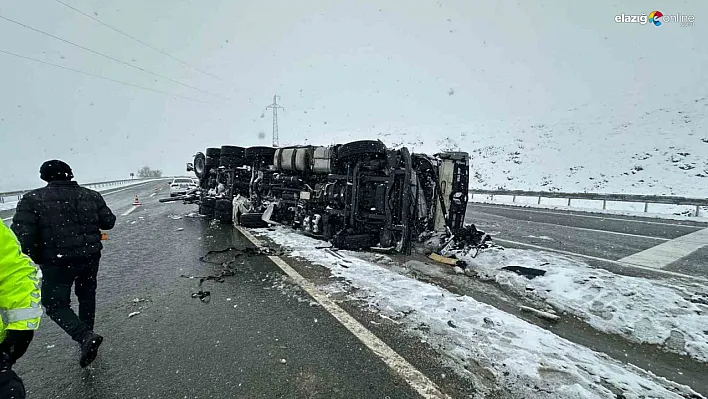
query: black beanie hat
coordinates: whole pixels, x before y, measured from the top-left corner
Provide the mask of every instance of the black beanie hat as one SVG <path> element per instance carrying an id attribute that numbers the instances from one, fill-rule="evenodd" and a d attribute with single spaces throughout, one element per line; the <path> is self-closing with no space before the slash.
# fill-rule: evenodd
<path id="1" fill-rule="evenodd" d="M 62 161 L 58 160 L 51 160 L 43 163 L 40 169 L 40 178 L 47 182 L 58 181 L 56 180 L 65 181 L 69 181 L 74 177 L 71 169 L 69 165 Z"/>

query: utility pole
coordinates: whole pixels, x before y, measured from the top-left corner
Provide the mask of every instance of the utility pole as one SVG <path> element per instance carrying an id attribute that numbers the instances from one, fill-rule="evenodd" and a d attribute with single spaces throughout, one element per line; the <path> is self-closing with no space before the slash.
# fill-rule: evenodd
<path id="1" fill-rule="evenodd" d="M 278 122 L 278 109 L 285 109 L 277 103 L 278 96 L 274 95 L 273 99 L 273 103 L 267 106 L 266 109 L 273 108 L 273 134 L 272 139 L 273 143 L 273 147 L 277 147 L 279 145 Z"/>

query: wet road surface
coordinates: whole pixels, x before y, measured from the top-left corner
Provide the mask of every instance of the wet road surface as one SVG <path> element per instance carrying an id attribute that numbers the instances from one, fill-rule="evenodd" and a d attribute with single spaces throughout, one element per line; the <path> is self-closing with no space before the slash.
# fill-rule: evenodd
<path id="1" fill-rule="evenodd" d="M 28 352 L 17 364 L 16 371 L 24 378 L 29 398 L 386 398 L 415 398 L 416 393 L 330 315 L 294 286 L 283 284 L 283 275 L 271 261 L 262 255 L 238 258 L 236 273 L 222 282 L 206 281 L 201 289 L 211 291 L 210 301 L 205 303 L 190 295 L 199 290 L 198 280 L 179 276 L 202 276 L 215 273 L 221 266 L 198 261 L 205 252 L 229 247 L 244 248 L 250 245 L 229 226 L 212 225 L 203 219 L 183 216 L 197 207 L 175 203 L 159 204 L 157 199 L 166 196 L 167 183 L 153 183 L 105 196 L 119 222 L 109 234 L 100 268 L 96 331 L 106 337 L 97 360 L 86 370 L 78 366 L 79 348 L 46 316 Z M 136 193 L 144 205 L 126 216 L 119 216 L 129 210 Z M 157 187 L 163 190 L 150 197 Z M 133 317 L 127 315 L 137 311 L 141 313 Z"/>

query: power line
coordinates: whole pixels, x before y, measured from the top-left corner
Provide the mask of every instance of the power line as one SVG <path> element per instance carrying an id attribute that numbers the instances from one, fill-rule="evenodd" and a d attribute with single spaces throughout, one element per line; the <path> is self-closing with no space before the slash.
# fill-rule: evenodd
<path id="1" fill-rule="evenodd" d="M 0 52 L 5 54 L 23 59 L 28 60 L 73 72 L 96 78 L 105 80 L 116 83 L 157 93 L 202 103 L 209 103 L 195 98 L 194 98 L 171 93 L 138 85 L 131 83 L 93 74 L 83 71 L 48 62 L 14 53 L 0 49 Z"/>
<path id="2" fill-rule="evenodd" d="M 212 74 L 194 66 L 171 55 L 162 50 L 151 45 L 127 33 L 104 22 L 95 17 L 60 0 L 54 0 L 57 2 L 89 18 L 108 28 L 145 46 L 168 57 L 177 62 L 181 64 L 191 68 L 201 73 L 211 77 L 220 81 L 224 81 L 216 76 Z"/>
<path id="3" fill-rule="evenodd" d="M 121 64 L 134 68 L 146 73 L 168 80 L 181 85 L 201 92 L 210 95 L 217 97 L 221 97 L 220 96 L 176 80 L 155 72 L 150 71 L 141 67 L 118 59 L 97 51 L 83 46 L 57 36 L 22 23 L 0 15 L 0 19 L 16 24 L 25 28 L 39 33 L 79 48 Z"/>

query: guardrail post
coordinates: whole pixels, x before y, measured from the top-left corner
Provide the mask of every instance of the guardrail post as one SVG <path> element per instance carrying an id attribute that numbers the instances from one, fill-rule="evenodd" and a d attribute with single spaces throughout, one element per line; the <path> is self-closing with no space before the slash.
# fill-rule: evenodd
<path id="1" fill-rule="evenodd" d="M 516 195 L 513 195 L 512 202 L 515 203 Z"/>
<path id="2" fill-rule="evenodd" d="M 474 198 L 474 193 L 471 193 L 470 200 L 473 200 Z"/>
<path id="3" fill-rule="evenodd" d="M 698 217 L 699 215 L 700 210 L 700 206 L 696 204 L 695 213 L 694 217 Z"/>
<path id="4" fill-rule="evenodd" d="M 603 208 L 601 209 L 606 210 L 606 205 L 607 201 L 605 200 L 603 200 Z"/>
<path id="5" fill-rule="evenodd" d="M 650 203 L 646 202 L 645 201 L 644 211 L 645 213 L 648 212 L 648 204 Z"/>
<path id="6" fill-rule="evenodd" d="M 539 206 L 541 203 L 541 198 L 539 195 L 537 203 Z"/>
<path id="7" fill-rule="evenodd" d="M 567 206 L 570 207 L 571 205 L 571 198 L 568 198 Z"/>

